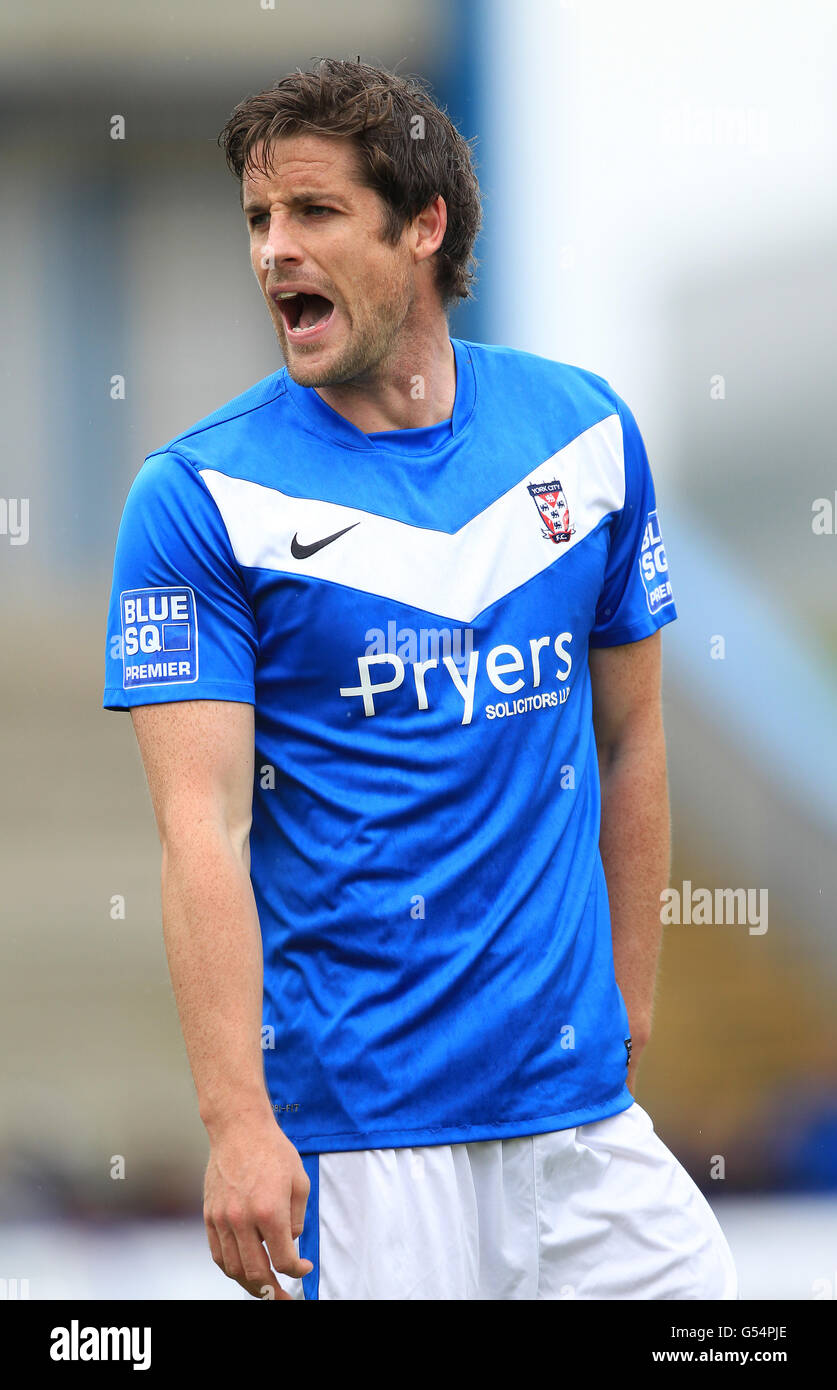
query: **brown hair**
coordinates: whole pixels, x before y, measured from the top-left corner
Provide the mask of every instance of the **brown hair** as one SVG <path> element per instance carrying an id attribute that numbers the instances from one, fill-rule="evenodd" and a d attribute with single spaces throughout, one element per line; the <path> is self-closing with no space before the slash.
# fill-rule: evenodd
<path id="1" fill-rule="evenodd" d="M 470 297 L 476 263 L 472 250 L 481 222 L 480 194 L 469 144 L 433 100 L 421 78 L 397 75 L 366 63 L 327 58 L 318 60 L 312 72 L 294 71 L 266 90 L 247 97 L 236 106 L 218 137 L 230 169 L 240 181 L 245 170 L 271 170 L 270 142 L 282 136 L 304 132 L 350 137 L 360 153 L 366 185 L 378 193 L 384 204 L 383 238 L 391 244 L 396 244 L 404 227 L 440 193 L 445 200 L 448 221 L 443 241 L 435 255 L 437 287 L 443 304 Z M 252 153 L 259 142 L 265 143 L 258 165 Z"/>

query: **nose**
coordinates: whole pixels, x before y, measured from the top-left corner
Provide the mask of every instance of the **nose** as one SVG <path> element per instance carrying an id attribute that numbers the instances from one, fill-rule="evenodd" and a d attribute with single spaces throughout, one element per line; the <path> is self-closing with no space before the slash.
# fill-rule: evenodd
<path id="1" fill-rule="evenodd" d="M 271 214 L 269 225 L 265 230 L 265 236 L 260 249 L 262 265 L 273 266 L 282 263 L 301 263 L 304 258 L 304 253 L 295 234 L 292 222 L 282 211 L 277 210 Z"/>

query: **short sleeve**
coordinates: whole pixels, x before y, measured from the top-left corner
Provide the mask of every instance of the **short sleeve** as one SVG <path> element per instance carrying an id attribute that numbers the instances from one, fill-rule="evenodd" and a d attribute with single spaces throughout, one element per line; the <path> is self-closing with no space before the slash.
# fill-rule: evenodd
<path id="1" fill-rule="evenodd" d="M 590 647 L 603 647 L 629 643 L 648 636 L 677 617 L 656 502 L 654 485 L 644 444 L 635 420 L 626 403 L 616 396 L 617 409 L 621 420 L 624 459 L 625 495 L 622 509 L 613 517 L 604 579 L 589 640 Z"/>
<path id="2" fill-rule="evenodd" d="M 255 671 L 259 640 L 254 616 L 221 514 L 197 469 L 177 453 L 166 451 L 148 457 L 134 480 L 126 500 L 117 537 L 107 625 L 104 709 L 123 710 L 140 705 L 203 698 L 255 703 Z"/>

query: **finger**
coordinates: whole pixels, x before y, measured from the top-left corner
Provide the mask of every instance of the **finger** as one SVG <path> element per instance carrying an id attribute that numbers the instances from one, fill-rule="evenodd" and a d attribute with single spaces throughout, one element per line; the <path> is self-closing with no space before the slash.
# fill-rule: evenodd
<path id="1" fill-rule="evenodd" d="M 209 1217 L 204 1217 L 206 1230 L 212 1258 L 217 1265 L 223 1270 L 223 1257 L 220 1240 L 213 1221 Z"/>
<path id="2" fill-rule="evenodd" d="M 244 1271 L 235 1234 L 231 1227 L 223 1222 L 216 1219 L 215 1227 L 220 1245 L 222 1258 L 221 1267 L 227 1277 L 237 1282 L 241 1282 L 244 1278 Z"/>
<path id="3" fill-rule="evenodd" d="M 280 1300 L 293 1301 L 292 1295 L 285 1291 L 278 1282 L 275 1275 L 271 1272 L 268 1278 L 250 1283 L 242 1280 L 238 1281 L 252 1296 L 261 1300 Z"/>
<path id="4" fill-rule="evenodd" d="M 242 1269 L 242 1274 L 239 1282 L 250 1291 L 261 1291 L 264 1285 L 269 1285 L 273 1290 L 274 1296 L 282 1290 L 271 1267 L 267 1251 L 262 1243 L 262 1238 L 255 1225 L 249 1224 L 236 1231 L 237 1240 Z M 262 1296 L 260 1292 L 256 1296 Z"/>
<path id="5" fill-rule="evenodd" d="M 255 1281 L 251 1281 L 242 1276 L 238 1277 L 227 1270 L 221 1240 L 214 1223 L 208 1219 L 204 1219 L 212 1258 L 224 1274 L 242 1287 L 254 1297 L 262 1299 L 269 1298 L 292 1301 L 291 1295 L 284 1291 L 270 1268 L 266 1252 L 263 1251 L 266 1272 Z"/>
<path id="6" fill-rule="evenodd" d="M 314 1269 L 312 1261 L 300 1257 L 288 1225 L 274 1218 L 262 1222 L 260 1233 L 266 1244 L 272 1266 L 276 1270 L 294 1278 L 300 1278 Z"/>
<path id="7" fill-rule="evenodd" d="M 291 1190 L 290 1211 L 292 1238 L 296 1238 L 302 1233 L 308 1197 L 310 1190 L 310 1181 L 303 1186 L 296 1180 Z"/>

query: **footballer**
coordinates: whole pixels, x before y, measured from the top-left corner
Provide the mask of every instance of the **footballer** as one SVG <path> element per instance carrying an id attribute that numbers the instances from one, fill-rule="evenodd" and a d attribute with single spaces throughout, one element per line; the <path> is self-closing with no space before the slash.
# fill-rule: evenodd
<path id="1" fill-rule="evenodd" d="M 449 309 L 471 293 L 482 206 L 469 146 L 420 81 L 360 62 L 325 59 L 238 103 L 219 138 L 239 188 L 250 262 L 286 364 L 149 454 L 130 487 L 116 542 L 103 707 L 131 711 L 162 845 L 162 931 L 209 1153 L 203 1211 L 212 1259 L 255 1297 L 314 1300 L 737 1299 L 732 1254 L 710 1206 L 634 1098 L 636 1068 L 649 1039 L 669 854 L 669 810 L 661 698 L 661 630 L 677 616 L 649 462 L 634 416 L 607 380 L 584 368 L 449 335 Z M 508 314 L 514 314 L 514 266 L 508 266 Z"/>

